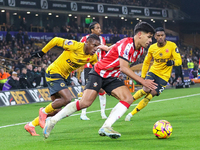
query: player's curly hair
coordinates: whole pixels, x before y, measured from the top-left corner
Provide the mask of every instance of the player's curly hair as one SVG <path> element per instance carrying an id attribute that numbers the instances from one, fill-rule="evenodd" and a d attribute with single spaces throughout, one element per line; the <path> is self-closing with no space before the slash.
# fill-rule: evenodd
<path id="1" fill-rule="evenodd" d="M 95 24 L 99 24 L 99 23 L 95 21 L 91 23 L 90 22 L 89 29 L 91 33 L 91 29 L 94 29 L 95 25 Z"/>
<path id="2" fill-rule="evenodd" d="M 135 36 L 138 32 L 142 31 L 146 33 L 150 33 L 149 32 L 153 34 L 155 34 L 155 30 L 149 23 L 145 22 L 140 22 L 136 24 L 134 30 L 134 34 Z"/>
<path id="3" fill-rule="evenodd" d="M 94 34 L 90 34 L 87 39 L 86 41 L 91 40 L 89 39 L 94 39 L 99 41 L 100 43 L 100 39 L 98 35 Z"/>
<path id="4" fill-rule="evenodd" d="M 163 27 L 159 27 L 155 29 L 155 32 L 161 31 L 165 32 L 164 28 Z"/>

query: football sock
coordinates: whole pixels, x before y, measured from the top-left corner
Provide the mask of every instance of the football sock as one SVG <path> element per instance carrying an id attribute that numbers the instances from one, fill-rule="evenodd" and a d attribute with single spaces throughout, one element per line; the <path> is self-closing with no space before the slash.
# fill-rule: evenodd
<path id="1" fill-rule="evenodd" d="M 39 117 L 36 117 L 33 121 L 28 124 L 33 127 L 34 127 L 39 125 Z"/>
<path id="2" fill-rule="evenodd" d="M 133 95 L 134 101 L 138 99 L 147 94 L 142 88 L 141 90 L 139 90 Z"/>
<path id="3" fill-rule="evenodd" d="M 126 112 L 130 105 L 126 102 L 124 101 L 120 101 L 112 110 L 109 116 L 105 122 L 102 127 L 110 127 L 120 118 L 121 118 L 122 115 Z"/>
<path id="4" fill-rule="evenodd" d="M 86 112 L 87 108 L 86 108 L 82 109 L 81 117 L 83 115 L 86 115 Z"/>
<path id="5" fill-rule="evenodd" d="M 47 114 L 53 112 L 55 110 L 52 106 L 52 103 L 51 103 L 44 108 L 46 109 L 43 109 L 43 112 Z"/>
<path id="6" fill-rule="evenodd" d="M 51 118 L 53 120 L 57 122 L 64 118 L 69 116 L 78 110 L 80 110 L 79 101 L 74 101 L 68 104 L 60 111 L 54 116 Z"/>
<path id="7" fill-rule="evenodd" d="M 101 114 L 105 114 L 106 100 L 106 94 L 102 95 L 99 95 L 100 104 L 101 110 Z"/>
<path id="8" fill-rule="evenodd" d="M 153 98 L 152 93 L 151 95 L 150 93 L 146 95 L 144 99 L 141 100 L 131 113 L 133 116 L 135 114 L 145 107 L 152 98 Z"/>

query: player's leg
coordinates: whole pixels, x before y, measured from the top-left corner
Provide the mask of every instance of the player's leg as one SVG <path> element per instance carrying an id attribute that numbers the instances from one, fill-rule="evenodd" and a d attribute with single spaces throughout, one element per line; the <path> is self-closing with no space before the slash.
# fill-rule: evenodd
<path id="1" fill-rule="evenodd" d="M 179 72 L 175 73 L 175 78 L 172 82 L 171 84 L 173 88 L 173 83 L 174 85 L 175 81 L 176 83 L 179 76 L 179 73 L 177 73 Z"/>
<path id="2" fill-rule="evenodd" d="M 28 123 L 24 126 L 24 129 L 28 132 L 33 136 L 39 136 L 39 134 L 37 134 L 35 130 L 35 126 L 38 126 L 39 124 L 39 117 L 36 117 L 34 120 Z"/>
<path id="3" fill-rule="evenodd" d="M 87 108 L 83 108 L 85 109 L 82 109 L 80 117 L 81 120 L 90 120 L 90 118 L 88 118 L 86 114 Z M 85 68 L 84 71 L 84 76 L 86 85 L 87 84 L 89 76 L 89 72 L 91 71 L 91 68 Z"/>
<path id="4" fill-rule="evenodd" d="M 154 74 L 150 73 L 151 79 L 153 78 L 156 84 L 157 83 L 158 85 L 156 90 L 153 90 L 144 97 L 133 110 L 133 111 L 126 116 L 125 121 L 130 121 L 131 117 L 147 106 L 147 105 L 151 99 L 155 96 L 159 96 L 163 91 L 167 84 L 167 82 L 161 78 L 157 76 Z M 144 91 L 148 91 L 149 89 L 147 87 L 143 87 L 144 89 Z M 147 77 L 147 79 L 150 79 L 150 77 Z"/>
<path id="5" fill-rule="evenodd" d="M 107 117 L 105 113 L 106 101 L 106 92 L 102 89 L 100 89 L 99 94 L 100 105 L 101 111 L 101 115 L 102 119 L 106 119 Z"/>
<path id="6" fill-rule="evenodd" d="M 74 101 L 65 106 L 63 109 L 54 116 L 47 120 L 46 121 L 45 128 L 44 126 L 43 133 L 45 138 L 48 138 L 52 129 L 53 129 L 56 123 L 62 119 L 71 115 L 75 112 L 81 110 L 81 109 L 89 107 L 93 102 L 97 96 L 98 95 L 97 91 L 89 89 L 86 89 L 84 92 L 82 99 L 79 101 Z"/>
<path id="7" fill-rule="evenodd" d="M 119 80 L 116 80 L 110 83 L 109 84 L 109 88 L 108 86 L 104 88 L 105 90 L 108 94 L 111 93 L 111 95 L 120 100 L 118 104 L 113 108 L 110 114 L 106 120 L 103 125 L 99 130 L 99 135 L 103 136 L 107 136 L 115 139 L 120 137 L 122 135 L 116 131 L 115 132 L 112 128 L 112 125 L 124 114 L 132 103 L 133 102 L 133 98 L 129 90 L 124 84 L 123 82 Z M 109 92 L 110 91 L 112 92 Z"/>
<path id="8" fill-rule="evenodd" d="M 46 120 L 46 122 L 45 126 L 43 130 L 44 137 L 47 138 L 49 137 L 51 131 L 57 122 L 64 118 L 69 116 L 75 112 L 81 110 L 81 109 L 89 107 L 93 102 L 97 96 L 100 89 L 102 85 L 102 78 L 99 76 L 94 75 L 90 75 L 89 78 L 89 80 L 86 86 L 84 91 L 83 96 L 80 101 L 76 101 L 72 102 L 67 105 L 58 113 L 50 119 Z"/>
<path id="9" fill-rule="evenodd" d="M 58 99 L 56 95 L 55 97 L 55 93 L 52 97 L 51 95 L 53 102 L 48 105 L 44 108 L 40 108 L 39 113 L 39 123 L 42 128 L 44 128 L 45 124 L 45 120 L 46 120 L 48 114 L 52 113 L 57 109 L 59 109 L 71 102 L 72 98 L 70 91 L 67 89 L 63 89 L 60 91 L 58 91 L 58 93 L 60 96 Z"/>

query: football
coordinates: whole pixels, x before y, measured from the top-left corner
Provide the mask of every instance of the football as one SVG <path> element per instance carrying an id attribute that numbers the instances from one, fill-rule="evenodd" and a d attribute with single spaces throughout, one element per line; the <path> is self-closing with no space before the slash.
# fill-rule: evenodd
<path id="1" fill-rule="evenodd" d="M 172 134 L 172 127 L 170 123 L 168 121 L 164 120 L 160 120 L 156 122 L 153 126 L 153 134 L 159 139 L 165 139 L 169 138 Z"/>

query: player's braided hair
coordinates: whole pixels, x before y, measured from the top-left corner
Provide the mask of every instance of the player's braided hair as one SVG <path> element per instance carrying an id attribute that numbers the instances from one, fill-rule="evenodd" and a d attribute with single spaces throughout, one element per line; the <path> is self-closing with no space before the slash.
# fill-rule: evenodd
<path id="1" fill-rule="evenodd" d="M 95 21 L 91 23 L 90 22 L 89 29 L 91 33 L 91 29 L 94 29 L 95 25 L 95 24 L 99 24 L 99 23 Z"/>
<path id="2" fill-rule="evenodd" d="M 154 29 L 149 23 L 145 22 L 140 22 L 136 24 L 134 30 L 134 34 L 135 36 L 138 32 L 142 31 L 146 33 L 150 33 L 149 32 L 153 34 L 155 33 L 155 30 Z"/>

